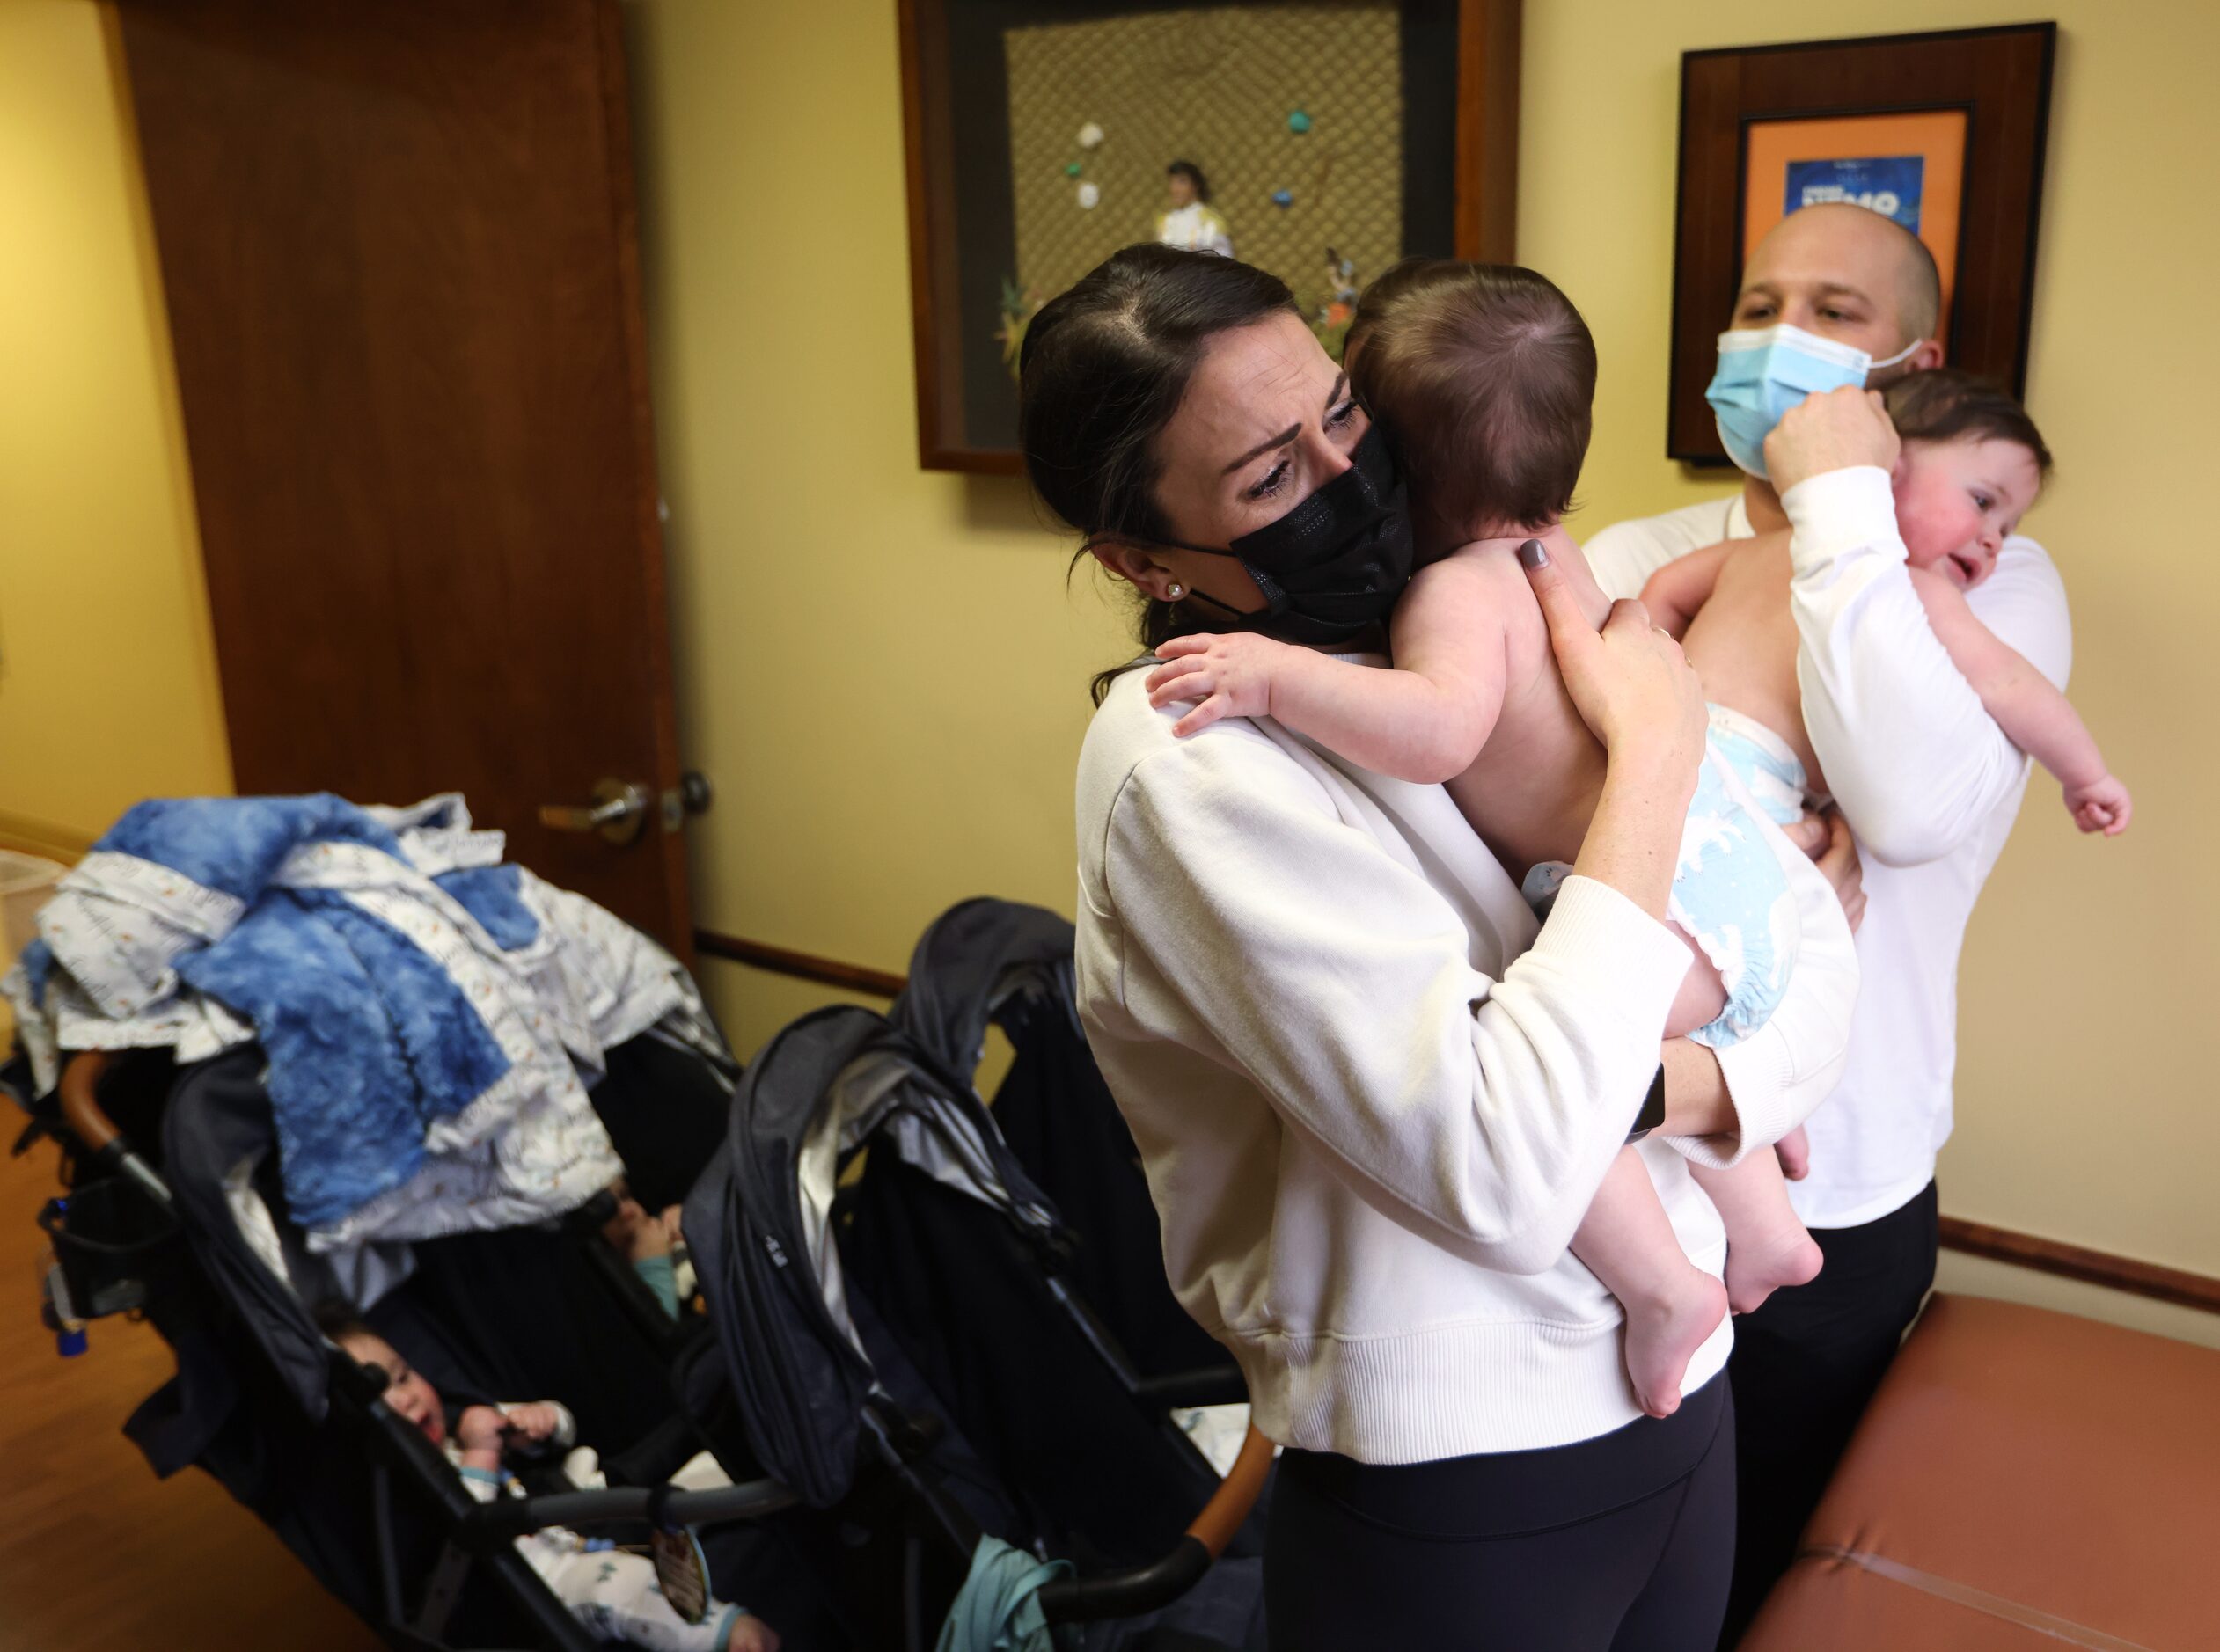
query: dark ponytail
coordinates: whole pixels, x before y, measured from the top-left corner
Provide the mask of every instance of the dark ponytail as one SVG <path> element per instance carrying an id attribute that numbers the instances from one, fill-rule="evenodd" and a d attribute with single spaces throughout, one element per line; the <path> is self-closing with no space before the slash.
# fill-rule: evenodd
<path id="1" fill-rule="evenodd" d="M 1028 477 L 1040 499 L 1068 526 L 1088 537 L 1163 543 L 1172 537 L 1155 495 L 1162 467 L 1156 441 L 1176 413 L 1210 338 L 1221 332 L 1256 324 L 1278 312 L 1298 313 L 1290 289 L 1275 275 L 1214 254 L 1143 243 L 1120 251 L 1044 306 L 1028 325 L 1020 359 L 1020 435 Z M 1139 641 L 1151 649 L 1181 629 L 1174 606 L 1144 598 L 1139 625 Z M 1115 671 L 1095 680 L 1098 703 Z"/>

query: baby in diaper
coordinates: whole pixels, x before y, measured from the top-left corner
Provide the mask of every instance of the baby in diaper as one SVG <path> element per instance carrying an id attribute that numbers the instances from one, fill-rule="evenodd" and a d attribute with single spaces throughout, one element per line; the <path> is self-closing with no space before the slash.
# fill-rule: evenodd
<path id="1" fill-rule="evenodd" d="M 2066 696 L 1976 618 L 1964 596 L 1992 574 L 2003 545 L 2037 493 L 2052 458 L 2033 420 L 2010 396 L 1961 371 L 1940 369 L 1908 375 L 1887 386 L 1882 398 L 1901 443 L 1891 481 L 1911 581 L 1935 636 L 2004 733 L 2059 779 L 2065 805 L 2082 831 L 2117 835 L 2129 824 L 2133 800 Z M 1797 673 L 1798 634 L 1790 605 L 1791 567 L 1786 532 L 1724 543 L 1681 558 L 1657 571 L 1642 592 L 1653 620 L 1683 640 L 1710 698 L 1780 763 L 1784 782 L 1821 792 L 1825 784 L 1806 735 Z"/>
<path id="2" fill-rule="evenodd" d="M 1170 640 L 1147 682 L 1154 705 L 1197 702 L 1173 727 L 1185 736 L 1224 715 L 1267 714 L 1362 767 L 1417 783 L 1440 783 L 1537 909 L 1545 910 L 1585 838 L 1604 782 L 1605 753 L 1577 712 L 1557 667 L 1546 623 L 1517 557 L 1521 542 L 1539 537 L 1590 618 L 1600 625 L 1611 606 L 1560 523 L 1586 453 L 1595 370 L 1594 344 L 1578 311 L 1550 282 L 1526 269 L 1417 259 L 1391 270 L 1366 294 L 1349 333 L 1348 363 L 1359 398 L 1396 445 L 1410 481 L 1412 525 L 1424 563 L 1391 616 L 1394 669 L 1385 670 L 1239 632 Z M 1665 1031 L 1724 1049 L 1762 1027 L 1784 994 L 1799 942 L 1798 911 L 1781 863 L 1752 811 L 1793 821 L 1804 807 L 1793 756 L 1761 725 L 1720 711 L 1683 833 L 1670 915 L 1691 951 L 1690 968 Z M 1586 1213 L 1572 1247 L 1624 1308 L 1626 1367 L 1642 1408 L 1661 1417 L 1676 1409 L 1688 1363 L 1728 1312 L 1754 1310 L 1773 1290 L 1816 1275 L 1821 1254 L 1791 1210 L 1775 1156 L 1756 1152 L 1729 1171 L 1689 1166 L 1718 1209 L 1730 1241 L 1725 1286 L 1684 1255 L 1645 1168 L 1631 1146 L 1621 1152 Z"/>

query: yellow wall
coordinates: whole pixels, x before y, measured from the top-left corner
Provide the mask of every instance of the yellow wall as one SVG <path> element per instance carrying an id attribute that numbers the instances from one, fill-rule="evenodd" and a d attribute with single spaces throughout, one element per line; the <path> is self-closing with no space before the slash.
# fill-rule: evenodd
<path id="1" fill-rule="evenodd" d="M 917 465 L 901 125 L 893 5 L 886 0 L 744 8 L 711 0 L 641 0 L 629 9 L 658 446 L 669 523 L 684 749 L 720 787 L 715 808 L 692 829 L 700 920 L 752 938 L 896 969 L 924 924 L 956 899 L 988 892 L 1070 910 L 1074 879 L 1070 797 L 1075 751 L 1088 713 L 1085 673 L 1116 655 L 1120 632 L 1086 574 L 1064 588 L 1065 552 L 1042 531 L 1023 489 L 1009 480 L 922 473 Z M 831 996 L 817 989 L 712 966 L 736 1042 L 751 1048 L 795 1012 Z"/>
<path id="2" fill-rule="evenodd" d="M 883 0 L 738 9 L 714 0 L 634 0 L 632 14 L 660 446 L 670 498 L 688 749 L 723 792 L 695 837 L 700 913 L 716 925 L 788 946 L 898 969 L 921 922 L 956 897 L 987 890 L 1070 910 L 1069 786 L 1088 670 L 1116 652 L 1115 624 L 1088 579 L 1065 594 L 1062 543 L 1038 531 L 1015 485 L 921 473 L 916 466 L 895 8 Z M 2220 1274 L 2209 1177 L 2220 1159 L 2220 1120 L 2197 1049 L 2219 977 L 2220 870 L 2202 844 L 2220 810 L 2208 706 L 2220 698 L 2220 654 L 2202 634 L 2220 605 L 2220 568 L 2180 507 L 2220 449 L 2210 399 L 2220 327 L 2205 290 L 2220 264 L 2220 226 L 2180 164 L 2220 153 L 2220 12 L 2207 5 L 2064 1 L 2042 237 L 2030 400 L 2060 457 L 2059 479 L 2028 525 L 2055 550 L 2072 590 L 2078 630 L 2076 697 L 2139 794 L 2137 825 L 2114 844 L 2080 840 L 2041 780 L 1976 918 L 1966 958 L 1960 1131 L 1944 1162 L 1949 1211 Z M 1944 15 L 1919 0 L 1858 0 L 1810 29 L 1784 28 L 1779 6 L 1733 0 L 1696 11 L 1635 0 L 1531 0 L 1524 63 L 1520 250 L 1580 302 L 1598 336 L 1604 369 L 1580 531 L 1721 491 L 1662 457 L 1679 53 L 1690 48 L 2020 20 L 2023 6 L 1969 0 Z M 714 981 L 743 1042 L 828 994 L 724 968 Z M 2148 1324 L 2220 1337 L 2220 1320 L 2116 1306 Z M 1950 1266 L 1986 1288 L 2029 1276 Z"/>
<path id="3" fill-rule="evenodd" d="M 231 777 L 169 344 L 125 92 L 114 70 L 101 11 L 84 0 L 10 0 L 0 7 L 0 834 L 26 846 L 76 849 L 143 795 L 227 791 Z"/>

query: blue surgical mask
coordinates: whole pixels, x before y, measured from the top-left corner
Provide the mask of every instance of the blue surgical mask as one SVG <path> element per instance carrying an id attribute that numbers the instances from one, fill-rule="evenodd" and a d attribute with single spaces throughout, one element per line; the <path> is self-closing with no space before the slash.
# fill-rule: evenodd
<path id="1" fill-rule="evenodd" d="M 1763 442 L 1787 411 L 1813 393 L 1865 384 L 1870 371 L 1901 363 L 1919 347 L 1916 340 L 1896 355 L 1877 363 L 1862 349 L 1784 324 L 1767 328 L 1733 330 L 1719 334 L 1718 367 L 1705 398 L 1715 412 L 1719 436 L 1730 458 L 1746 473 L 1763 479 L 1766 476 Z"/>

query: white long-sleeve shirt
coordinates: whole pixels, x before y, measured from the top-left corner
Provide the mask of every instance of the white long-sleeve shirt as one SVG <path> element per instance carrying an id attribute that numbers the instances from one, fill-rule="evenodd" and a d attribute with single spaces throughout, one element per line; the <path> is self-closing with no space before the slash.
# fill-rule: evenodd
<path id="1" fill-rule="evenodd" d="M 1181 742 L 1132 671 L 1117 679 L 1089 729 L 1078 773 L 1080 1007 L 1092 1048 L 1139 1145 L 1161 1223 L 1168 1276 L 1186 1309 L 1233 1350 L 1248 1380 L 1257 1424 L 1278 1442 L 1388 1464 L 1555 1445 L 1607 1433 L 1640 1414 L 1623 1369 L 1619 1305 L 1566 1247 L 1645 1099 L 1688 952 L 1672 933 L 1607 885 L 1571 878 L 1542 927 L 1441 786 L 1410 785 L 1353 767 L 1270 720 L 1227 720 Z M 1796 891 L 1805 940 L 1788 998 L 1766 1032 L 1720 1053 L 1747 1151 L 1778 1138 L 1811 1110 L 1839 1075 L 1855 986 L 1855 953 L 1831 888 L 1770 824 L 1765 828 Z M 1653 1137 L 1640 1148 L 1687 1254 L 1716 1273 L 1725 1251 L 1718 1219 L 1674 1146 Z M 1732 1340 L 1724 1324 L 1689 1364 L 1690 1390 L 1720 1370 Z"/>
<path id="2" fill-rule="evenodd" d="M 1791 609 L 1799 638 L 1798 669 L 1806 727 L 1830 789 L 1863 852 L 1868 908 L 1857 943 L 1864 979 L 1842 1086 L 1810 1120 L 1811 1175 L 1790 1188 L 1797 1211 L 1811 1227 L 1845 1228 L 1889 1215 L 1926 1188 L 1952 1127 L 1958 961 L 1971 910 L 2011 831 L 2026 788 L 2030 762 L 1991 720 L 1934 634 L 1909 576 L 1887 472 L 1864 466 L 1813 477 L 1783 496 L 1791 526 Z M 2006 540 L 1992 576 L 1967 595 L 1975 616 L 2062 690 L 2071 662 L 2071 630 L 2062 581 L 2040 545 L 2017 535 Z M 1681 554 L 1752 532 L 1740 494 L 1603 530 L 1585 548 L 1598 581 L 1611 596 L 1634 596 L 1652 573 Z"/>

